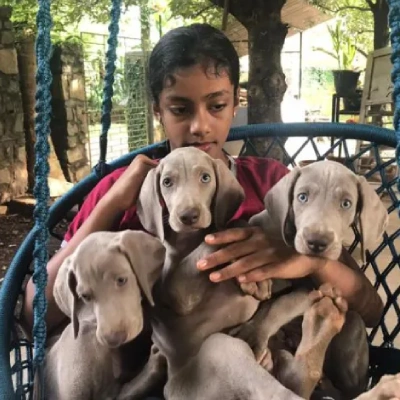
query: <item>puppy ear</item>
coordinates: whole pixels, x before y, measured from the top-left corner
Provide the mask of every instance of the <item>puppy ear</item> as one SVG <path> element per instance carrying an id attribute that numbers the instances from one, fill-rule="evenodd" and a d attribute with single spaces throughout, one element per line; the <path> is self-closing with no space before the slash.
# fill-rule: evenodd
<path id="1" fill-rule="evenodd" d="M 137 214 L 142 225 L 146 231 L 158 237 L 162 241 L 164 241 L 164 237 L 163 212 L 161 204 L 160 178 L 162 169 L 162 161 L 156 168 L 149 171 L 142 185 L 136 206 Z"/>
<path id="2" fill-rule="evenodd" d="M 273 228 L 279 229 L 281 235 L 286 244 L 289 245 L 293 242 L 296 232 L 294 217 L 292 209 L 294 188 L 297 181 L 301 173 L 300 167 L 296 167 L 286 175 L 269 190 L 264 199 L 265 211 L 255 216 L 250 222 L 260 226 L 268 232 L 275 229 Z"/>
<path id="3" fill-rule="evenodd" d="M 162 243 L 159 239 L 144 232 L 127 230 L 118 233 L 116 239 L 116 243 L 119 249 L 128 259 L 132 269 L 138 281 L 140 287 L 150 304 L 154 307 L 154 300 L 152 294 L 153 286 L 160 276 L 165 260 L 165 256 L 166 250 Z"/>
<path id="4" fill-rule="evenodd" d="M 237 210 L 245 198 L 244 190 L 230 170 L 222 160 L 214 159 L 212 160 L 217 183 L 216 188 L 216 193 L 213 202 L 213 218 L 216 229 L 219 230 L 225 228 L 230 219 L 234 216 Z"/>
<path id="5" fill-rule="evenodd" d="M 72 269 L 70 269 L 68 273 L 68 286 L 72 294 L 72 309 L 71 316 L 73 328 L 74 336 L 75 340 L 77 338 L 79 330 L 79 321 L 77 315 L 78 309 L 77 311 L 79 299 L 76 291 L 77 283 L 76 275 Z"/>
<path id="6" fill-rule="evenodd" d="M 372 251 L 381 239 L 384 232 L 387 226 L 389 219 L 387 211 L 383 203 L 374 189 L 363 176 L 358 176 L 358 193 L 359 195 L 357 208 L 358 210 L 358 216 L 357 220 L 359 229 L 361 236 L 361 249 L 363 257 L 365 256 L 365 251 L 370 250 Z"/>

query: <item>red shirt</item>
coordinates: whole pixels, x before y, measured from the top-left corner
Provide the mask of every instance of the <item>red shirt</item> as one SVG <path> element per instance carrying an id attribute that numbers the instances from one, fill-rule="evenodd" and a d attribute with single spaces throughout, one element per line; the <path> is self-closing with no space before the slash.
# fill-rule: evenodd
<path id="1" fill-rule="evenodd" d="M 263 210 L 263 200 L 267 192 L 289 171 L 284 165 L 277 161 L 272 159 L 253 157 L 240 157 L 235 160 L 236 164 L 236 177 L 243 188 L 246 196 L 244 201 L 239 208 L 232 220 L 244 219 L 246 222 L 249 218 Z M 124 171 L 128 167 L 124 167 L 114 171 L 100 181 L 85 200 L 80 210 L 70 225 L 64 239 L 68 242 L 78 229 L 88 217 L 97 203 L 111 187 Z M 128 229 L 135 230 L 144 230 L 136 214 L 136 208 L 132 207 L 124 213 L 122 218 L 112 230 L 120 231 Z"/>

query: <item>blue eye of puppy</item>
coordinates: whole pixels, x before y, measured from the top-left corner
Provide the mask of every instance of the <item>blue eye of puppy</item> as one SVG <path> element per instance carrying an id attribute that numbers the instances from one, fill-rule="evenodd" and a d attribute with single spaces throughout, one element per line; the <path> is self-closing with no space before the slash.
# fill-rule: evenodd
<path id="1" fill-rule="evenodd" d="M 299 193 L 297 197 L 299 201 L 299 202 L 304 203 L 306 203 L 308 200 L 308 195 L 305 193 L 300 193 L 300 195 Z"/>
<path id="2" fill-rule="evenodd" d="M 203 173 L 201 176 L 201 182 L 205 183 L 209 183 L 211 181 L 211 177 L 210 174 L 206 173 Z"/>
<path id="3" fill-rule="evenodd" d="M 127 278 L 125 277 L 118 277 L 116 281 L 118 286 L 122 286 L 126 284 L 127 280 Z"/>
<path id="4" fill-rule="evenodd" d="M 167 178 L 163 179 L 163 183 L 162 181 L 163 186 L 167 187 L 171 187 L 172 185 L 172 180 L 170 178 Z"/>
<path id="5" fill-rule="evenodd" d="M 341 202 L 341 207 L 344 209 L 348 209 L 352 206 L 352 202 L 350 200 L 346 199 Z"/>

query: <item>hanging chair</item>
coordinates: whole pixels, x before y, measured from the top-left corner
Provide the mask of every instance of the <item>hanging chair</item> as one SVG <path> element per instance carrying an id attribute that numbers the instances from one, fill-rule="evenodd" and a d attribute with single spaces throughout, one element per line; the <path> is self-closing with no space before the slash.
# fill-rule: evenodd
<path id="1" fill-rule="evenodd" d="M 37 201 L 34 212 L 35 226 L 23 241 L 9 267 L 0 290 L 0 400 L 31 399 L 34 376 L 42 379 L 42 369 L 45 351 L 46 327 L 44 318 L 46 310 L 45 289 L 47 277 L 46 266 L 48 257 L 47 246 L 49 232 L 57 238 L 62 239 L 56 232 L 57 226 L 72 208 L 81 203 L 85 197 L 104 176 L 117 168 L 128 165 L 138 154 L 145 154 L 152 158 L 159 158 L 167 153 L 166 143 L 154 144 L 128 154 L 113 162 L 106 164 L 107 135 L 110 123 L 113 76 L 115 65 L 118 29 L 121 1 L 117 0 L 112 1 L 102 115 L 102 133 L 100 139 L 101 154 L 99 163 L 90 174 L 75 186 L 48 209 L 49 192 L 47 187 L 48 165 L 47 159 L 49 152 L 48 140 L 50 117 L 50 94 L 51 74 L 49 66 L 49 58 L 51 53 L 50 36 L 51 19 L 50 12 L 50 0 L 39 0 L 37 46 L 37 82 L 36 127 L 37 141 L 35 146 L 36 158 L 36 179 L 34 193 Z M 396 162 L 400 167 L 400 1 L 388 0 L 390 11 L 394 92 L 395 107 L 395 131 L 369 125 L 329 124 L 322 123 L 304 124 L 266 124 L 238 127 L 231 130 L 228 141 L 243 141 L 242 151 L 258 153 L 252 144 L 255 138 L 271 138 L 270 145 L 263 156 L 267 156 L 275 145 L 283 150 L 285 164 L 295 166 L 305 147 L 315 152 L 315 160 L 338 157 L 349 168 L 375 182 L 377 193 L 385 199 L 389 214 L 396 213 L 399 206 L 400 181 L 391 172 Z M 368 331 L 370 346 L 370 385 L 374 386 L 383 374 L 392 374 L 400 372 L 400 350 L 396 349 L 396 343 L 400 348 L 400 307 L 398 301 L 400 287 L 396 283 L 400 269 L 399 248 L 395 248 L 395 241 L 400 235 L 400 227 L 391 232 L 385 232 L 382 243 L 372 252 L 367 254 L 367 261 L 362 268 L 379 291 L 385 303 L 384 312 L 379 326 Z M 20 305 L 24 282 L 32 273 L 36 287 L 34 306 L 34 346 L 21 335 L 15 320 L 15 311 Z M 396 156 L 383 159 L 379 150 L 381 146 L 396 150 Z M 284 138 L 298 138 L 297 149 L 289 151 L 286 147 Z M 359 242 L 359 233 L 355 229 L 353 242 L 349 246 L 349 251 L 354 252 Z M 331 139 L 323 152 L 319 151 L 318 143 L 323 138 Z M 368 169 L 361 169 L 367 153 L 373 160 Z M 354 150 L 355 139 L 369 144 L 360 150 Z M 42 391 L 40 398 L 46 398 Z"/>

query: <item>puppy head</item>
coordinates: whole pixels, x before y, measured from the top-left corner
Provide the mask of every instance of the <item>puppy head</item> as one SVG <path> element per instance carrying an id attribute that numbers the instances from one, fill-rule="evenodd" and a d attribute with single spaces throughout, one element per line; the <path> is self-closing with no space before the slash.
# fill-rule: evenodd
<path id="1" fill-rule="evenodd" d="M 165 249 L 159 240 L 143 232 L 130 231 L 122 232 L 99 232 L 92 234 L 85 239 L 77 249 L 72 260 L 69 275 L 69 286 L 73 296 L 74 305 L 73 320 L 75 337 L 78 333 L 79 323 L 76 311 L 79 307 L 90 307 L 93 311 L 97 326 L 96 335 L 99 342 L 109 348 L 118 347 L 135 338 L 141 331 L 143 327 L 142 293 L 150 304 L 154 304 L 151 290 L 161 271 L 164 261 Z"/>
<path id="2" fill-rule="evenodd" d="M 140 219 L 145 229 L 163 239 L 164 237 L 162 203 L 164 203 L 168 211 L 168 221 L 171 229 L 177 232 L 188 232 L 208 228 L 213 222 L 218 229 L 222 228 L 234 214 L 244 198 L 244 193 L 242 188 L 226 165 L 220 160 L 214 160 L 204 152 L 193 147 L 187 147 L 174 150 L 162 160 L 157 168 L 149 172 L 142 187 L 137 205 L 137 211 Z"/>

